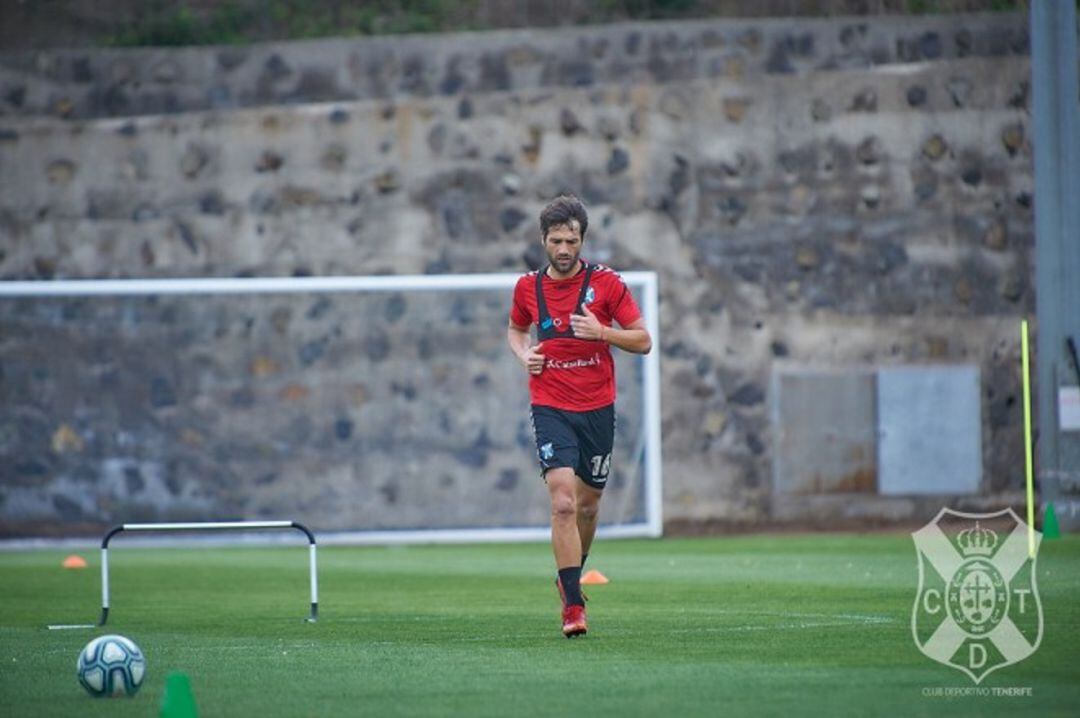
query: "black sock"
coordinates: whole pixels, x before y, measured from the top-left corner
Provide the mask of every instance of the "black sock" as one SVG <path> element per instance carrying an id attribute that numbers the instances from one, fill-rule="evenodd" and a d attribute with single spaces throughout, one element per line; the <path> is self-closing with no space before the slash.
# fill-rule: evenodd
<path id="1" fill-rule="evenodd" d="M 566 597 L 566 603 L 570 605 L 584 606 L 584 601 L 581 594 L 580 584 L 581 566 L 563 568 L 558 570 L 559 579 Z"/>
<path id="2" fill-rule="evenodd" d="M 588 553 L 584 553 L 582 556 L 581 564 L 581 568 L 583 569 L 587 558 L 588 557 Z"/>

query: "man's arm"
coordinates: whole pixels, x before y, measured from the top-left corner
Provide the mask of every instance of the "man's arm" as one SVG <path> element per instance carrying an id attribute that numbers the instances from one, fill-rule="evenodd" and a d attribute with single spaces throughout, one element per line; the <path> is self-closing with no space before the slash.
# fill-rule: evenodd
<path id="1" fill-rule="evenodd" d="M 571 315 L 570 319 L 575 335 L 582 339 L 604 341 L 625 351 L 641 354 L 648 354 L 652 347 L 652 340 L 642 317 L 621 328 L 603 326 L 587 306 L 583 306 L 584 315 Z"/>
<path id="2" fill-rule="evenodd" d="M 509 346 L 522 365 L 527 369 L 530 374 L 537 375 L 541 373 L 544 367 L 545 357 L 541 352 L 543 343 L 532 346 L 528 327 L 522 328 L 511 322 L 508 327 L 507 336 Z"/>
<path id="3" fill-rule="evenodd" d="M 651 351 L 652 343 L 651 337 L 647 329 L 643 317 L 622 328 L 605 327 L 603 339 L 612 345 L 629 352 L 641 354 L 647 354 Z"/>

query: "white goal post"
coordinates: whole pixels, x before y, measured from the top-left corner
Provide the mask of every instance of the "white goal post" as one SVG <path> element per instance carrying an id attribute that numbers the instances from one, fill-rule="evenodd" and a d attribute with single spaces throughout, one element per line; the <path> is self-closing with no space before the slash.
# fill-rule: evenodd
<path id="1" fill-rule="evenodd" d="M 150 295 L 227 295 L 386 292 L 433 292 L 443 290 L 507 290 L 507 307 L 509 303 L 509 293 L 521 275 L 516 273 L 492 273 L 488 274 L 237 278 L 112 279 L 92 280 L 0 281 L 0 298 L 112 297 Z M 629 271 L 620 274 L 628 286 L 637 290 L 646 325 L 654 340 L 654 350 L 641 358 L 641 404 L 643 412 L 641 431 L 642 492 L 643 520 L 599 527 L 600 537 L 658 537 L 662 535 L 662 501 L 658 291 L 658 279 L 655 272 Z M 537 541 L 549 538 L 549 529 L 545 527 L 512 527 L 452 528 L 319 532 L 323 543 L 367 544 Z M 501 325 L 492 331 L 503 332 Z"/>

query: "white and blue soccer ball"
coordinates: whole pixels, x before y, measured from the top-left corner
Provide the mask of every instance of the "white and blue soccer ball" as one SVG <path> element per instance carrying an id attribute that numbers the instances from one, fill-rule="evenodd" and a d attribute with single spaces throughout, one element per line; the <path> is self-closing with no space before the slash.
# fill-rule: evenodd
<path id="1" fill-rule="evenodd" d="M 143 682 L 146 672 L 146 661 L 142 652 L 134 642 L 124 636 L 116 635 L 104 635 L 91 640 L 80 652 L 77 663 L 77 674 L 79 682 L 87 692 L 96 697 L 110 696 L 135 695 Z"/>

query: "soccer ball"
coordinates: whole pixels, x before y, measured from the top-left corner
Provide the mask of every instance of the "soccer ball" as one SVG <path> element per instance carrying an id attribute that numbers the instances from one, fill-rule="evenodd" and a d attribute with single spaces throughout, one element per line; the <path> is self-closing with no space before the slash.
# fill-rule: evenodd
<path id="1" fill-rule="evenodd" d="M 80 652 L 77 663 L 77 674 L 79 682 L 87 692 L 96 697 L 125 695 L 133 697 L 139 689 L 146 674 L 146 662 L 143 654 L 137 645 L 128 638 L 118 635 L 104 635 L 91 640 Z"/>

